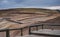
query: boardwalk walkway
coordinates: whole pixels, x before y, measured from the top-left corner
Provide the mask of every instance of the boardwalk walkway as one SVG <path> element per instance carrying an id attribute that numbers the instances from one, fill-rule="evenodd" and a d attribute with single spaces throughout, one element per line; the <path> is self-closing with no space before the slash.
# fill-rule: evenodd
<path id="1" fill-rule="evenodd" d="M 24 36 L 15 36 L 18 37 L 52 37 L 50 36 L 43 36 L 31 35 L 26 35 Z"/>

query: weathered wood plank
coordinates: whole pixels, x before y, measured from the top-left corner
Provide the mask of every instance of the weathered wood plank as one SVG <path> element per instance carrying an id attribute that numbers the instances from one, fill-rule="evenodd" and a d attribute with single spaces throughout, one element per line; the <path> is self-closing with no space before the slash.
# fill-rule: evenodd
<path id="1" fill-rule="evenodd" d="M 35 31 L 31 31 L 31 34 L 37 34 L 35 35 L 39 34 L 37 35 L 49 36 L 60 36 L 60 30 L 56 30 L 46 29 L 40 29 L 42 30 Z"/>
<path id="2" fill-rule="evenodd" d="M 15 36 L 18 37 L 52 37 L 50 36 L 43 36 L 31 35 L 26 35 L 24 36 Z"/>

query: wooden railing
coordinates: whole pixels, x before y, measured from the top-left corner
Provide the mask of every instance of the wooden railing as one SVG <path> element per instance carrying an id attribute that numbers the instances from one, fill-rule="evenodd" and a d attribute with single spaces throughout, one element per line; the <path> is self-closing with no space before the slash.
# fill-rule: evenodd
<path id="1" fill-rule="evenodd" d="M 60 24 L 58 23 L 53 23 L 55 24 L 51 23 L 40 23 L 40 24 L 27 26 L 23 28 L 19 28 L 9 29 L 0 29 L 0 32 L 6 32 L 6 37 L 10 37 L 10 31 L 15 30 L 21 30 L 21 35 L 22 37 L 23 35 L 23 31 L 22 30 L 25 28 L 29 28 L 29 34 L 31 34 L 31 29 L 32 27 L 36 27 L 36 30 L 38 30 L 38 27 L 41 26 L 42 26 L 42 29 L 44 29 L 43 25 L 44 27 L 44 25 L 53 26 L 60 26 Z"/>
<path id="2" fill-rule="evenodd" d="M 42 29 L 46 29 L 44 28 L 45 24 L 47 26 L 52 26 L 50 27 L 55 26 L 59 27 L 58 26 L 60 27 L 60 23 L 40 23 L 40 24 L 29 26 L 29 34 L 31 34 L 31 30 L 32 32 L 31 28 L 36 27 L 37 32 L 39 30 L 38 27 L 41 26 L 42 26 Z M 54 28 L 50 29 L 53 30 L 54 30 Z M 60 29 L 59 28 L 59 30 L 60 30 Z"/>
<path id="3" fill-rule="evenodd" d="M 10 31 L 16 30 L 20 30 L 21 34 L 22 37 L 23 35 L 23 29 L 28 27 L 23 27 L 25 28 L 20 28 L 8 29 L 0 29 L 0 32 L 6 32 L 6 37 L 10 37 Z"/>

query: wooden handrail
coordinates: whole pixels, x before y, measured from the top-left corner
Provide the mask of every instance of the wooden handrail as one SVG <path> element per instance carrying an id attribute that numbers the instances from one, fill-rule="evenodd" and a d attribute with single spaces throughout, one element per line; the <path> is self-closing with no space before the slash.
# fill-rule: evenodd
<path id="1" fill-rule="evenodd" d="M 29 28 L 29 34 L 31 34 L 31 27 L 36 27 L 37 29 L 35 30 L 38 30 L 37 26 L 38 28 L 38 26 L 42 26 L 42 30 L 44 25 L 44 24 L 48 24 L 48 26 L 55 26 L 60 26 L 59 22 L 58 25 L 56 22 L 55 25 L 52 23 L 51 24 L 51 25 L 49 24 L 51 23 L 40 23 L 42 24 L 32 25 L 21 28 L 13 28 L 15 29 L 12 28 L 8 29 L 10 28 L 6 29 L 0 29 L 0 32 L 6 32 L 6 37 L 10 37 L 10 36 L 9 32 L 13 30 L 21 30 L 21 35 L 22 37 L 23 35 L 22 31 L 23 32 L 22 30 L 25 28 Z"/>

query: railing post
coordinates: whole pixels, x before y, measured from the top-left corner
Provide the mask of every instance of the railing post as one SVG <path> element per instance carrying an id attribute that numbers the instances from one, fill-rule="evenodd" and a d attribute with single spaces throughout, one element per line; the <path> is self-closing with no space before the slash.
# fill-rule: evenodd
<path id="1" fill-rule="evenodd" d="M 6 37 L 10 37 L 8 28 L 6 31 Z"/>
<path id="2" fill-rule="evenodd" d="M 38 31 L 38 26 L 36 26 L 36 31 Z"/>
<path id="3" fill-rule="evenodd" d="M 29 27 L 29 34 L 31 34 L 31 27 Z"/>
<path id="4" fill-rule="evenodd" d="M 23 28 L 21 28 L 21 36 L 23 36 Z"/>
<path id="5" fill-rule="evenodd" d="M 42 30 L 43 28 L 43 23 L 42 25 Z"/>

